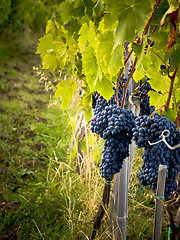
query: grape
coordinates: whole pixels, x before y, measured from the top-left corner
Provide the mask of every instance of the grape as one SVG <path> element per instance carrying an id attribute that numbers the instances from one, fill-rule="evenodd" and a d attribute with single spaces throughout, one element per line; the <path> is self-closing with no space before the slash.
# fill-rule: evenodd
<path id="1" fill-rule="evenodd" d="M 101 176 L 107 178 L 111 178 L 114 174 L 119 172 L 122 167 L 124 159 L 129 156 L 129 145 L 131 141 L 133 135 L 132 130 L 135 126 L 134 114 L 131 111 L 123 109 L 115 105 L 110 105 L 111 107 L 111 114 L 108 109 L 108 115 L 106 115 L 108 118 L 108 125 L 106 129 L 100 134 L 101 137 L 106 140 L 104 144 L 104 148 L 103 153 L 102 162 L 100 166 L 101 168 Z"/>
<path id="2" fill-rule="evenodd" d="M 101 170 L 101 177 L 107 179 L 111 178 L 114 174 L 119 172 L 122 167 L 124 159 L 129 156 L 129 145 L 133 136 L 132 128 L 136 128 L 135 121 L 135 117 L 132 111 L 123 109 L 116 105 L 115 97 L 116 95 L 116 91 L 114 87 L 115 93 L 108 102 L 97 92 L 95 94 L 95 100 L 96 100 L 95 104 L 94 115 L 91 119 L 91 128 L 92 132 L 99 134 L 101 138 L 105 139 L 103 154 L 102 159 L 100 166 Z M 122 99 L 123 92 L 120 87 L 118 93 L 119 103 Z M 122 78 L 122 82 L 127 80 Z"/>
<path id="3" fill-rule="evenodd" d="M 138 174 L 139 181 L 143 186 L 149 185 L 149 187 L 155 190 L 157 187 L 157 182 L 159 165 L 166 165 L 167 167 L 166 183 L 165 188 L 165 198 L 168 199 L 172 192 L 177 189 L 176 177 L 177 178 L 180 168 L 180 148 L 172 150 L 168 148 L 164 142 L 160 142 L 154 145 L 150 145 L 149 142 L 154 143 L 159 142 L 157 141 L 162 140 L 158 137 L 161 135 L 162 131 L 166 129 L 170 131 L 170 135 L 166 139 L 167 143 L 173 146 L 177 145 L 180 140 L 180 132 L 176 128 L 175 124 L 171 122 L 164 116 L 159 116 L 156 112 L 152 118 L 146 116 L 141 116 L 136 119 L 136 128 L 133 129 L 133 139 L 136 143 L 139 148 L 144 147 L 144 151 L 142 154 L 143 162 L 141 170 L 139 176 Z"/>
<path id="4" fill-rule="evenodd" d="M 155 111 L 155 107 L 151 105 L 150 105 L 149 101 L 150 97 L 147 95 L 149 91 L 154 91 L 154 89 L 152 89 L 150 83 L 147 81 L 150 79 L 147 79 L 146 82 L 139 87 L 138 88 L 136 92 L 137 96 L 138 95 L 140 99 L 140 112 L 139 114 L 140 116 L 145 115 L 149 115 L 153 112 Z"/>

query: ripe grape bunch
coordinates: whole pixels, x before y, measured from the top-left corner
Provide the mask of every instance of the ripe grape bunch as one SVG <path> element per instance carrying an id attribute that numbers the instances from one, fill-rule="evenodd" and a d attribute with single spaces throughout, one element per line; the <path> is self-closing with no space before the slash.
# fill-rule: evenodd
<path id="1" fill-rule="evenodd" d="M 169 149 L 167 145 L 163 142 L 159 140 L 161 140 L 160 136 L 164 130 L 169 130 L 170 134 L 166 139 L 167 143 L 171 146 L 177 145 L 180 141 L 180 132 L 176 127 L 174 123 L 170 122 L 165 116 L 159 116 L 156 112 L 151 119 L 147 115 L 138 117 L 136 120 L 136 128 L 133 129 L 133 139 L 136 143 L 139 148 L 144 147 L 144 151 L 142 154 L 143 161 L 142 168 L 138 177 L 141 184 L 145 186 L 148 185 L 151 189 L 155 190 L 157 186 L 158 171 L 160 163 L 167 166 L 167 173 L 166 178 L 165 193 L 164 195 L 167 200 L 172 192 L 177 189 L 177 184 L 176 180 L 178 173 L 180 169 L 180 147 L 173 150 Z M 154 145 L 150 145 L 154 143 Z"/>
<path id="2" fill-rule="evenodd" d="M 136 92 L 137 96 L 138 95 L 140 99 L 140 112 L 139 114 L 140 116 L 145 115 L 150 115 L 155 109 L 155 107 L 151 105 L 150 105 L 149 101 L 150 97 L 147 95 L 149 91 L 154 91 L 151 87 L 150 83 L 147 81 L 150 79 L 147 79 L 146 82 L 139 87 L 138 88 Z"/>
<path id="3" fill-rule="evenodd" d="M 129 145 L 131 141 L 133 135 L 132 130 L 135 126 L 135 119 L 134 115 L 131 111 L 123 109 L 116 105 L 115 100 L 115 93 L 112 97 L 108 102 L 98 93 L 96 92 L 95 98 L 96 102 L 94 111 L 94 115 L 91 120 L 91 128 L 92 132 L 99 134 L 101 138 L 105 139 L 102 161 L 100 165 L 101 171 L 101 177 L 108 179 L 112 177 L 115 173 L 119 172 L 122 167 L 123 161 L 125 158 L 129 156 Z M 121 100 L 123 92 L 119 91 L 119 101 Z"/>

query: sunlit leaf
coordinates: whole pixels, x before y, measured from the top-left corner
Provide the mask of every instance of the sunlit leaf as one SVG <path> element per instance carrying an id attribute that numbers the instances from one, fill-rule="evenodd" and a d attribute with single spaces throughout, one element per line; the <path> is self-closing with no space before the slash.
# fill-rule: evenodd
<path id="1" fill-rule="evenodd" d="M 163 116 L 164 114 L 166 118 L 167 118 L 172 122 L 174 122 L 176 120 L 177 114 L 176 109 L 170 109 L 168 108 L 167 110 L 162 112 Z"/>
<path id="2" fill-rule="evenodd" d="M 80 48 L 83 49 L 85 46 L 86 48 L 87 40 L 89 44 L 87 45 L 94 47 L 96 38 L 96 34 L 94 30 L 95 29 L 90 28 L 87 24 L 88 23 L 84 23 L 81 28 L 79 32 L 80 37 L 79 38 L 78 40 Z"/>
<path id="3" fill-rule="evenodd" d="M 106 8 L 107 13 L 104 17 L 106 25 L 114 24 L 115 21 L 118 20 L 118 27 L 116 28 L 115 35 L 115 45 L 118 45 L 119 43 L 123 43 L 126 41 L 131 41 L 134 39 L 136 32 L 139 36 L 141 34 L 144 28 L 145 23 L 151 10 L 151 5 L 149 1 L 139 0 L 126 0 L 122 1 L 112 0 L 106 0 L 105 3 L 107 6 L 107 10 Z"/>
<path id="4" fill-rule="evenodd" d="M 69 103 L 70 103 L 75 90 L 76 90 L 77 86 L 76 82 L 74 80 L 66 81 L 65 80 L 61 80 L 61 82 L 57 85 L 57 89 L 54 97 L 57 98 L 57 97 L 61 97 L 62 103 L 62 107 L 64 112 L 65 111 L 69 105 Z"/>
<path id="5" fill-rule="evenodd" d="M 85 48 L 82 54 L 82 58 L 83 70 L 86 76 L 87 81 L 90 89 L 92 93 L 95 89 L 96 83 L 98 79 L 99 75 L 98 77 L 99 68 L 95 54 L 93 48 L 89 46 Z"/>

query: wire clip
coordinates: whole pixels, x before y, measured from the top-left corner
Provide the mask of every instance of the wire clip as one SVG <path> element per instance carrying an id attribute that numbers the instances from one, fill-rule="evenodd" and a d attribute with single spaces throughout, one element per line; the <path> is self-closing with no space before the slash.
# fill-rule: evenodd
<path id="1" fill-rule="evenodd" d="M 154 195 L 153 193 L 153 197 L 158 199 L 163 200 L 165 199 L 164 196 L 156 196 L 156 192 Z"/>
<path id="2" fill-rule="evenodd" d="M 112 181 L 110 180 L 105 180 L 107 179 L 104 180 L 105 184 L 110 185 L 112 184 Z"/>

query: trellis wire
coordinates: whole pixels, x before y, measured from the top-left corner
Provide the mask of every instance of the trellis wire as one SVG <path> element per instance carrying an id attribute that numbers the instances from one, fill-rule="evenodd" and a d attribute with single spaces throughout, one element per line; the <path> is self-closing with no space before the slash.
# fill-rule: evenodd
<path id="1" fill-rule="evenodd" d="M 149 141 L 147 142 L 151 145 L 155 145 L 161 142 L 164 142 L 169 149 L 173 150 L 180 147 L 180 143 L 176 144 L 178 145 L 173 146 L 169 145 L 166 140 L 166 136 L 167 138 L 170 134 L 170 131 L 166 129 L 163 131 L 162 131 L 161 135 L 158 137 L 162 139 L 156 142 L 152 143 Z M 167 135 L 165 134 L 167 131 Z"/>

